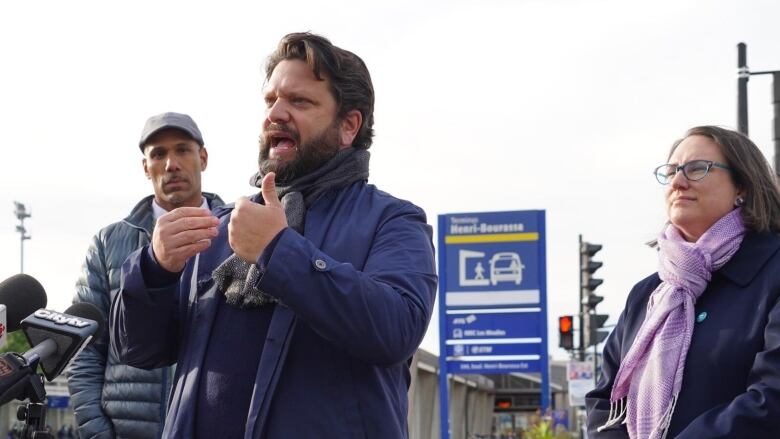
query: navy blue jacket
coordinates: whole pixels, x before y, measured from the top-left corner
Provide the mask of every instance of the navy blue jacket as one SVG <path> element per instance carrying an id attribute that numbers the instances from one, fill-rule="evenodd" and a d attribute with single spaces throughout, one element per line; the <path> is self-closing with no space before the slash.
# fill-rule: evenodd
<path id="1" fill-rule="evenodd" d="M 407 393 L 410 382 L 409 361 L 424 336 L 432 312 L 437 281 L 430 227 L 422 210 L 409 203 L 392 197 L 361 181 L 337 192 L 328 192 L 310 206 L 306 216 L 304 237 L 288 228 L 280 234 L 265 272 L 258 285 L 260 289 L 279 298 L 284 305 L 276 305 L 265 339 L 257 372 L 251 400 L 246 425 L 246 438 L 402 438 L 407 437 Z M 211 277 L 211 271 L 232 253 L 226 237 L 230 208 L 216 214 L 221 218 L 220 233 L 207 251 L 190 260 L 175 287 L 147 290 L 140 265 L 141 251 L 130 256 L 123 267 L 123 286 L 112 305 L 111 321 L 112 347 L 123 361 L 138 367 L 152 368 L 178 362 L 164 436 L 168 438 L 194 438 L 194 415 L 202 362 L 216 311 L 218 292 Z M 242 361 L 240 353 L 224 361 Z M 252 334 L 235 334 L 247 338 Z"/>
<path id="2" fill-rule="evenodd" d="M 714 274 L 707 288 L 695 305 L 695 316 L 707 316 L 695 325 L 690 348 L 687 355 L 682 385 L 667 437 L 683 439 L 720 438 L 755 439 L 780 437 L 780 289 L 780 238 L 776 234 L 748 232 L 739 249 L 728 263 Z M 598 387 L 586 396 L 589 439 L 629 438 L 624 424 L 597 434 L 596 429 L 607 421 L 609 410 L 609 397 L 621 360 L 627 353 L 645 316 L 648 299 L 660 282 L 658 275 L 654 274 L 635 285 L 629 295 L 626 306 L 604 348 L 604 362 Z"/>
<path id="3" fill-rule="evenodd" d="M 109 354 L 107 330 L 97 341 L 83 350 L 69 366 L 67 377 L 79 434 L 82 439 L 111 439 L 116 438 L 155 439 L 161 436 L 167 398 L 171 387 L 172 369 L 166 368 L 151 371 L 138 369 L 121 363 L 116 356 Z M 86 302 L 94 305 L 107 317 L 111 301 L 119 290 L 121 266 L 129 254 L 148 243 L 155 223 L 153 216 L 152 201 L 155 195 L 150 195 L 140 201 L 126 218 L 102 229 L 92 239 L 76 287 L 73 303 Z M 217 195 L 203 192 L 211 209 L 224 204 Z"/>

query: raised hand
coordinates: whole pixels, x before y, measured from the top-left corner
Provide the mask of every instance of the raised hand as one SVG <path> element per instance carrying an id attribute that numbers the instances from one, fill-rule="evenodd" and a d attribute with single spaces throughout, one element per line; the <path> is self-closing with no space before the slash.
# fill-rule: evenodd
<path id="1" fill-rule="evenodd" d="M 228 235 L 229 243 L 235 254 L 250 263 L 255 263 L 265 249 L 278 233 L 288 226 L 284 210 L 276 192 L 274 173 L 269 173 L 262 179 L 262 192 L 265 205 L 252 202 L 246 197 L 240 198 L 235 204 L 228 227 Z"/>
<path id="2" fill-rule="evenodd" d="M 155 257 L 160 265 L 169 272 L 178 272 L 182 271 L 188 259 L 198 253 L 202 252 L 210 246 L 212 238 L 218 235 L 217 227 L 220 221 L 207 209 L 192 207 L 181 207 L 161 216 L 157 221 L 152 238 L 152 246 Z"/>

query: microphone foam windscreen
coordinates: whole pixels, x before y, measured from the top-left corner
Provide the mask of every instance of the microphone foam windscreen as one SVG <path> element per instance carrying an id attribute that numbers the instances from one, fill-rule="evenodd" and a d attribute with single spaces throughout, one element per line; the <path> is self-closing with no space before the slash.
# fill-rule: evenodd
<path id="1" fill-rule="evenodd" d="M 97 322 L 98 326 L 97 330 L 92 336 L 91 344 L 98 340 L 102 334 L 102 332 L 105 328 L 105 319 L 102 312 L 98 308 L 91 304 L 86 302 L 80 302 L 70 306 L 64 313 L 74 316 L 89 319 Z"/>
<path id="2" fill-rule="evenodd" d="M 20 322 L 29 315 L 41 308 L 45 308 L 47 303 L 47 299 L 45 291 L 41 284 L 33 277 L 25 274 L 17 274 L 7 279 L 0 283 L 0 304 L 6 305 L 7 309 L 7 324 L 9 333 L 19 329 Z"/>

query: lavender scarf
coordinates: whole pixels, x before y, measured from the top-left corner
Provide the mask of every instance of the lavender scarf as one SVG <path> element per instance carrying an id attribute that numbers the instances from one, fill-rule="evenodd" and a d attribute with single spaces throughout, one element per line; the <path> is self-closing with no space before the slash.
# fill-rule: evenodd
<path id="1" fill-rule="evenodd" d="M 720 219 L 694 243 L 686 242 L 678 229 L 669 223 L 659 238 L 659 276 L 662 281 L 651 295 L 647 307 L 647 313 L 631 347 L 621 363 L 611 393 L 610 416 L 607 422 L 599 431 L 623 421 L 627 424 L 629 436 L 633 439 L 662 439 L 666 435 L 681 386 L 686 357 L 691 341 L 694 323 L 694 305 L 709 283 L 712 273 L 726 264 L 737 251 L 744 237 L 745 229 L 741 215 L 741 208 L 736 208 Z"/>

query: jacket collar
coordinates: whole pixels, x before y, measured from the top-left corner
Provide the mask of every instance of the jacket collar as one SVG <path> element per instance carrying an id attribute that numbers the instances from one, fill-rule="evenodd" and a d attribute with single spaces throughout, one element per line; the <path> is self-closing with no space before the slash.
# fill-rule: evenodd
<path id="1" fill-rule="evenodd" d="M 153 216 L 152 201 L 154 195 L 149 195 L 137 203 L 130 213 L 123 221 L 132 226 L 143 230 L 150 234 L 151 234 L 155 221 Z M 202 192 L 203 197 L 205 197 L 209 206 L 212 210 L 224 204 L 223 200 L 216 194 L 206 192 Z"/>
<path id="2" fill-rule="evenodd" d="M 748 231 L 745 235 L 740 247 L 729 262 L 718 271 L 731 281 L 741 287 L 748 285 L 769 260 L 780 248 L 780 236 L 771 232 L 756 232 Z"/>

